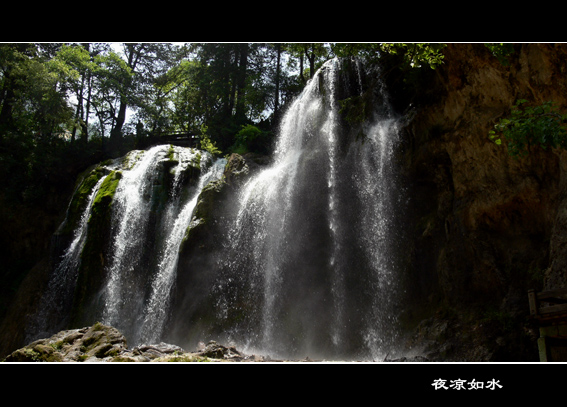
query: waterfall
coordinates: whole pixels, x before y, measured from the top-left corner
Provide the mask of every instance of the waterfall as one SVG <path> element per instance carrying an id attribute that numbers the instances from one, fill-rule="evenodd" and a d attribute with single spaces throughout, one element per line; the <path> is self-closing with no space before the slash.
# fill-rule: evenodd
<path id="1" fill-rule="evenodd" d="M 206 184 L 221 177 L 226 163 L 225 158 L 215 159 L 208 152 L 169 145 L 159 145 L 146 151 L 136 150 L 121 158 L 100 166 L 92 172 L 100 178 L 89 192 L 80 220 L 75 227 L 71 241 L 52 273 L 40 310 L 28 328 L 30 338 L 35 339 L 69 323 L 70 313 L 75 311 L 78 279 L 81 273 L 95 273 L 95 280 L 87 279 L 88 283 L 101 280 L 101 287 L 88 285 L 87 303 L 78 306 L 94 310 L 85 323 L 101 322 L 117 327 L 128 339 L 130 344 L 159 341 L 169 310 L 169 296 L 177 269 L 178 249 L 192 218 L 199 194 Z M 94 204 L 102 191 L 105 181 L 112 173 L 119 173 L 115 189 L 107 203 L 111 219 L 105 220 L 99 232 L 107 227 L 110 240 L 101 245 L 103 251 L 89 258 L 85 248 Z M 81 268 L 83 262 L 92 263 L 88 272 Z M 94 234 L 91 239 L 107 239 L 102 235 Z M 69 222 L 69 214 L 62 227 Z"/>
<path id="2" fill-rule="evenodd" d="M 98 192 L 101 185 L 106 178 L 106 174 L 98 180 L 90 192 L 86 200 L 86 204 L 80 217 L 78 224 L 74 229 L 71 242 L 57 262 L 56 267 L 49 282 L 46 290 L 41 299 L 38 313 L 32 319 L 26 333 L 26 341 L 29 342 L 49 335 L 54 328 L 57 329 L 65 325 L 65 322 L 58 321 L 55 327 L 49 326 L 52 316 L 63 316 L 63 321 L 67 310 L 72 306 L 72 295 L 78 275 L 81 252 L 83 248 L 87 234 L 88 223 L 90 216 L 94 199 Z M 65 225 L 67 218 L 61 226 Z"/>
<path id="3" fill-rule="evenodd" d="M 375 360 L 389 353 L 396 340 L 395 302 L 397 289 L 393 248 L 395 234 L 394 216 L 399 198 L 392 158 L 397 138 L 397 122 L 389 110 L 386 96 L 382 93 L 376 115 L 361 127 L 359 137 L 345 134 L 337 95 L 347 86 L 341 79 L 342 61 L 335 59 L 326 63 L 286 112 L 279 131 L 273 164 L 248 180 L 238 196 L 238 210 L 229 232 L 225 260 L 216 287 L 218 317 L 226 322 L 228 339 L 259 352 L 289 356 L 356 357 Z M 362 96 L 362 84 L 359 79 L 357 96 Z M 360 79 L 361 67 L 356 67 Z"/>
<path id="4" fill-rule="evenodd" d="M 324 64 L 286 111 L 280 123 L 271 164 L 260 167 L 233 186 L 225 182 L 212 184 L 229 190 L 221 196 L 222 215 L 209 224 L 194 217 L 199 195 L 211 181 L 221 180 L 226 162 L 200 150 L 163 145 L 131 153 L 104 166 L 105 174 L 93 184 L 69 246 L 53 274 L 47 301 L 57 298 L 60 314 L 72 302 L 74 292 L 91 291 L 86 301 L 92 303 L 89 316 L 119 329 L 131 345 L 178 339 L 181 346 L 194 346 L 193 340 L 214 340 L 231 342 L 248 352 L 292 358 L 305 357 L 335 359 L 381 360 L 396 348 L 399 287 L 395 248 L 398 240 L 397 222 L 402 194 L 394 160 L 398 137 L 397 120 L 389 107 L 387 95 L 375 80 L 379 76 L 355 61 L 334 59 Z M 196 224 L 207 228 L 206 243 L 199 242 L 179 255 L 187 229 Z M 93 204 L 104 191 L 106 195 L 105 229 L 93 220 Z M 105 243 L 87 250 L 89 225 Z M 77 282 L 79 273 L 90 273 L 96 277 Z M 87 271 L 79 271 L 87 261 L 92 267 Z M 113 179 L 111 192 L 106 182 Z"/>
<path id="5" fill-rule="evenodd" d="M 176 217 L 172 219 L 172 223 L 168 229 L 169 234 L 165 241 L 164 249 L 161 255 L 156 274 L 151 285 L 152 291 L 144 313 L 145 317 L 143 325 L 141 339 L 148 343 L 154 343 L 160 340 L 167 317 L 167 312 L 170 299 L 171 290 L 176 272 L 180 246 L 187 228 L 191 221 L 194 210 L 197 204 L 198 194 L 209 182 L 219 179 L 223 172 L 226 163 L 226 159 L 217 159 L 202 175 L 199 180 L 196 191 L 188 202 L 184 204 Z"/>
<path id="6" fill-rule="evenodd" d="M 103 293 L 104 303 L 102 322 L 116 327 L 126 334 L 133 343 L 144 341 L 156 341 L 160 338 L 167 316 L 169 294 L 177 267 L 177 252 L 191 219 L 198 195 L 205 184 L 220 177 L 226 160 L 220 159 L 213 163 L 209 153 L 186 149 L 167 146 L 157 146 L 145 151 L 129 153 L 134 160 L 132 167 L 124 171 L 113 200 L 113 230 L 112 257 L 107 271 L 108 277 Z M 155 189 L 160 187 L 163 163 L 171 161 L 170 153 L 175 154 L 179 164 L 173 167 L 174 173 L 173 185 L 161 208 L 156 200 Z M 193 187 L 187 202 L 182 202 L 183 192 L 178 186 L 181 175 L 196 159 L 201 171 L 197 187 Z M 152 213 L 163 214 L 162 218 L 156 221 L 155 226 L 151 228 Z"/>

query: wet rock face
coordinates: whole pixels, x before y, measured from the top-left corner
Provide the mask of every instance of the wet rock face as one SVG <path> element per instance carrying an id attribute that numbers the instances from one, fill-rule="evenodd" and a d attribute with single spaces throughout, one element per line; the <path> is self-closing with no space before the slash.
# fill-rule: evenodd
<path id="1" fill-rule="evenodd" d="M 409 253 L 413 297 L 434 307 L 446 306 L 467 312 L 474 310 L 485 316 L 489 311 L 504 317 L 519 318 L 527 313 L 527 288 L 541 289 L 543 285 L 556 288 L 566 284 L 565 269 L 562 265 L 567 264 L 567 251 L 564 244 L 567 227 L 565 212 L 566 154 L 560 151 L 547 151 L 534 147 L 527 157 L 518 159 L 509 156 L 505 146 L 497 146 L 489 140 L 488 133 L 498 118 L 506 116 L 517 99 L 525 98 L 538 104 L 552 99 L 564 112 L 567 107 L 567 83 L 561 78 L 566 69 L 567 46 L 551 44 L 523 44 L 510 66 L 504 66 L 481 44 L 450 44 L 445 51 L 445 62 L 434 73 L 421 100 L 404 130 L 404 168 L 411 195 L 408 223 L 412 225 Z"/>
<path id="2" fill-rule="evenodd" d="M 407 139 L 406 152 L 408 177 L 413 184 L 417 224 L 422 226 L 416 233 L 417 244 L 432 244 L 431 260 L 444 295 L 457 301 L 484 293 L 489 296 L 506 294 L 511 280 L 510 269 L 516 266 L 535 269 L 546 268 L 546 255 L 556 218 L 563 173 L 561 156 L 553 152 L 536 149 L 525 159 L 510 158 L 504 146 L 497 146 L 488 139 L 488 133 L 498 118 L 505 115 L 518 98 L 525 97 L 535 101 L 554 100 L 563 106 L 567 105 L 562 86 L 556 86 L 554 81 L 562 67 L 553 63 L 558 54 L 566 54 L 566 49 L 534 44 L 524 46 L 517 60 L 509 67 L 504 67 L 480 44 L 458 44 L 447 47 L 444 65 L 439 68 L 431 88 L 438 96 L 430 96 L 429 103 L 419 106 L 406 131 Z"/>

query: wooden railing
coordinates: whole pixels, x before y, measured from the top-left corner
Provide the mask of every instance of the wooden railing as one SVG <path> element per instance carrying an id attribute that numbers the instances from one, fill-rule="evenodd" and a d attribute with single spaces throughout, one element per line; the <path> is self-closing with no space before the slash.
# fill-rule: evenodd
<path id="1" fill-rule="evenodd" d="M 200 139 L 198 134 L 188 133 L 178 132 L 180 133 L 165 133 L 149 134 L 148 139 L 154 143 L 170 143 L 193 147 L 199 148 L 200 144 Z"/>
<path id="2" fill-rule="evenodd" d="M 530 308 L 530 315 L 542 322 L 565 318 L 567 318 L 567 289 L 560 289 L 537 292 L 533 289 L 528 291 L 528 295 Z"/>
<path id="3" fill-rule="evenodd" d="M 530 314 L 539 327 L 539 332 L 540 336 L 538 340 L 539 359 L 543 362 L 563 362 L 567 361 L 567 289 L 560 289 L 537 292 L 533 289 L 528 291 Z"/>

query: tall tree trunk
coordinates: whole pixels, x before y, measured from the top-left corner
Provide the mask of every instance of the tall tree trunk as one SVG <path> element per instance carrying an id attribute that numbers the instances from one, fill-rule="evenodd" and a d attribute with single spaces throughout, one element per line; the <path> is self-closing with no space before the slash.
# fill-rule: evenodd
<path id="1" fill-rule="evenodd" d="M 84 94 L 84 88 L 86 85 L 87 92 L 87 96 L 85 102 L 87 106 L 83 105 L 83 101 L 81 101 L 82 112 L 80 126 L 81 124 L 81 143 L 86 144 L 88 141 L 88 125 L 90 113 L 90 105 L 92 89 L 91 75 L 92 74 L 90 69 L 85 72 L 85 74 L 83 77 L 83 82 L 81 92 L 82 98 Z M 90 43 L 83 43 L 82 45 L 85 50 L 90 53 Z M 92 54 L 91 57 L 92 60 Z"/>
<path id="2" fill-rule="evenodd" d="M 82 130 L 81 141 L 86 144 L 88 141 L 88 128 L 90 112 L 90 106 L 92 91 L 92 82 L 91 72 L 88 72 L 87 81 L 87 87 L 88 91 L 84 115 L 85 118 L 82 122 Z"/>
<path id="3" fill-rule="evenodd" d="M 4 81 L 5 81 L 4 97 L 3 98 L 0 111 L 0 128 L 10 127 L 12 123 L 13 114 L 12 116 L 13 109 L 13 105 L 15 97 L 15 92 L 11 85 L 11 81 L 9 75 L 5 75 Z"/>
<path id="4" fill-rule="evenodd" d="M 222 90 L 224 102 L 223 100 L 223 120 L 229 120 L 232 115 L 232 112 L 234 100 L 235 86 L 233 80 L 231 84 L 231 67 L 232 69 L 231 58 L 232 50 L 231 46 L 227 46 L 222 48 L 221 54 L 222 62 L 222 80 L 225 85 Z"/>
<path id="5" fill-rule="evenodd" d="M 116 152 L 120 149 L 120 145 L 122 140 L 122 129 L 125 122 L 128 105 L 128 99 L 126 95 L 130 90 L 131 83 L 123 84 L 122 94 L 120 97 L 120 104 L 117 116 L 116 117 L 110 135 L 110 148 Z M 134 72 L 145 46 L 142 44 L 125 44 L 127 56 L 127 64 L 133 73 Z"/>
<path id="6" fill-rule="evenodd" d="M 246 100 L 245 95 L 246 91 L 247 69 L 248 62 L 249 46 L 247 43 L 244 43 L 239 45 L 239 51 L 240 55 L 238 68 L 236 72 L 237 72 L 237 78 L 236 82 L 237 86 L 237 95 L 235 116 L 238 122 L 243 122 L 246 118 Z"/>
<path id="7" fill-rule="evenodd" d="M 281 55 L 282 49 L 281 44 L 276 44 L 277 57 L 276 64 L 275 86 L 274 105 L 274 117 L 277 117 L 279 112 L 279 101 L 280 97 L 279 94 L 280 80 L 280 76 L 281 66 L 280 68 L 281 60 Z"/>
<path id="8" fill-rule="evenodd" d="M 302 53 L 300 56 L 300 68 L 299 75 L 302 82 L 305 83 L 306 81 L 306 80 L 303 73 L 304 73 L 304 58 Z"/>
<path id="9" fill-rule="evenodd" d="M 310 78 L 314 78 L 313 77 L 315 73 L 315 61 L 316 55 L 314 47 L 314 44 L 310 44 L 305 46 L 305 54 L 309 61 L 310 67 Z M 309 51 L 309 47 L 310 45 L 311 49 Z"/>
<path id="10" fill-rule="evenodd" d="M 79 124 L 79 123 L 83 121 L 83 97 L 85 78 L 86 77 L 82 76 L 81 81 L 81 87 L 77 96 L 77 107 L 75 113 L 75 119 L 72 131 L 71 140 L 73 143 L 75 142 L 76 134 Z"/>

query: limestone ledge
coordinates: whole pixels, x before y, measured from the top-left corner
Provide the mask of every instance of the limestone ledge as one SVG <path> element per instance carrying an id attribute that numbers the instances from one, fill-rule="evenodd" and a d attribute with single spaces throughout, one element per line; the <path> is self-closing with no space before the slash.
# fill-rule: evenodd
<path id="1" fill-rule="evenodd" d="M 12 352 L 2 362 L 24 363 L 37 362 L 81 362 L 85 363 L 100 362 L 264 362 L 275 361 L 268 357 L 252 355 L 244 355 L 232 346 L 226 347 L 211 340 L 208 344 L 200 344 L 199 349 L 193 352 L 187 352 L 179 346 L 163 343 L 148 345 L 140 345 L 129 349 L 125 337 L 115 328 L 98 323 L 92 326 L 79 329 L 74 329 L 62 331 L 48 338 L 35 341 L 24 347 Z"/>

